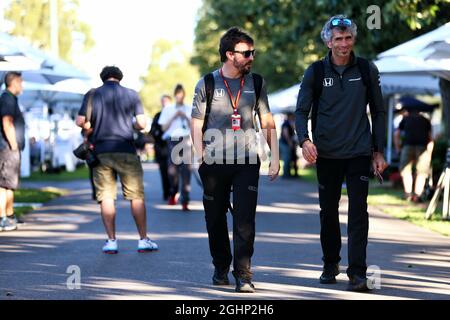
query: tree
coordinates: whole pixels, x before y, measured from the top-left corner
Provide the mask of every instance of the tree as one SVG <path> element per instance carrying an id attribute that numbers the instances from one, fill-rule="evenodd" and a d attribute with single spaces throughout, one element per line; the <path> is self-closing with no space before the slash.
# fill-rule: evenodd
<path id="1" fill-rule="evenodd" d="M 14 26 L 11 32 L 13 35 L 26 37 L 33 45 L 44 50 L 50 50 L 51 41 L 50 40 L 50 2 L 47 0 L 13 0 L 5 11 L 5 18 L 13 22 Z M 77 8 L 80 6 L 78 0 L 58 0 L 59 40 L 60 57 L 68 61 L 72 60 L 70 55 L 72 47 L 74 33 L 81 34 L 84 39 L 84 49 L 88 50 L 94 45 L 94 41 L 91 35 L 90 27 L 85 23 L 79 20 L 77 14 Z"/>
<path id="2" fill-rule="evenodd" d="M 147 74 L 142 78 L 143 84 L 140 95 L 147 112 L 153 115 L 161 109 L 160 98 L 162 94 L 168 94 L 172 96 L 175 86 L 179 83 L 184 86 L 186 93 L 185 103 L 190 104 L 192 101 L 195 86 L 200 77 L 197 67 L 193 66 L 190 62 L 190 54 L 184 50 L 180 42 L 172 42 L 162 39 L 155 42 L 152 48 L 151 59 L 148 69 Z"/>
<path id="3" fill-rule="evenodd" d="M 270 91 L 287 87 L 298 82 L 306 67 L 312 62 L 326 54 L 327 49 L 320 38 L 320 32 L 323 25 L 331 15 L 342 13 L 352 18 L 358 26 L 358 36 L 355 50 L 360 54 L 369 58 L 375 58 L 377 54 L 439 26 L 450 20 L 450 0 L 440 0 L 421 1 L 417 0 L 388 1 L 370 0 L 313 1 L 309 0 L 267 0 L 263 1 L 251 0 L 244 1 L 232 0 L 204 0 L 195 31 L 195 54 L 191 62 L 198 65 L 202 74 L 206 73 L 220 65 L 220 60 L 217 52 L 220 37 L 230 26 L 240 26 L 254 36 L 258 55 L 254 64 L 254 70 L 265 76 Z M 368 16 L 367 8 L 374 4 L 381 8 L 381 30 L 369 30 L 366 26 Z"/>

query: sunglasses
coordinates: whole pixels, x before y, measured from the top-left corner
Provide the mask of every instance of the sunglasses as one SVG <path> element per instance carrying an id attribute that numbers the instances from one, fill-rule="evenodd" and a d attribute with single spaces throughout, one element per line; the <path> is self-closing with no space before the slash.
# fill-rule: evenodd
<path id="1" fill-rule="evenodd" d="M 350 19 L 346 18 L 336 18 L 331 21 L 331 28 L 340 27 L 338 26 L 344 27 L 348 27 L 352 25 L 352 21 Z"/>
<path id="2" fill-rule="evenodd" d="M 255 57 L 256 52 L 254 51 L 256 50 L 252 50 L 240 51 L 234 50 L 231 52 L 235 53 L 239 53 L 242 54 L 245 58 L 249 58 L 251 56 Z"/>

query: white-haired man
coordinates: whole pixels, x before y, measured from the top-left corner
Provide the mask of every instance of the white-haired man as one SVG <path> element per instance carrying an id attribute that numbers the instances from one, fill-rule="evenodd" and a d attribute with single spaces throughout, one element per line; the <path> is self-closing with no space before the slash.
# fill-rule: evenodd
<path id="1" fill-rule="evenodd" d="M 369 220 L 367 209 L 367 199 L 371 163 L 374 174 L 380 177 L 387 166 L 383 154 L 385 139 L 385 114 L 379 80 L 378 70 L 374 64 L 354 54 L 353 47 L 356 39 L 357 27 L 353 21 L 342 15 L 329 18 L 321 33 L 322 39 L 330 50 L 325 58 L 312 64 L 305 72 L 299 93 L 296 112 L 296 128 L 304 158 L 309 162 L 317 165 L 319 192 L 321 231 L 321 242 L 323 253 L 324 269 L 319 281 L 324 284 L 335 283 L 339 270 L 341 238 L 338 210 L 342 184 L 345 178 L 349 199 L 348 222 L 348 264 L 349 290 L 358 291 L 368 291 L 366 272 L 366 256 Z M 308 118 L 312 108 L 312 141 L 308 132 Z M 367 114 L 367 103 L 370 107 L 372 122 L 372 131 Z"/>

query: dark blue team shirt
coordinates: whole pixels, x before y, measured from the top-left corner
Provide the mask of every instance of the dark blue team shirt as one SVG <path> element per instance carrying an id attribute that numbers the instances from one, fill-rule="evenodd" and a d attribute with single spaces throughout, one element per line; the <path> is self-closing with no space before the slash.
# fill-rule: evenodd
<path id="1" fill-rule="evenodd" d="M 97 154 L 104 153 L 115 153 L 119 152 L 126 153 L 137 153 L 134 144 L 133 116 L 144 114 L 143 106 L 136 91 L 121 86 L 118 82 L 112 81 L 106 81 L 103 86 L 96 89 L 93 98 L 93 109 L 91 123 L 94 129 L 90 140 L 94 145 L 94 149 Z M 86 116 L 87 103 L 89 94 L 86 94 L 78 114 L 82 116 Z"/>
<path id="2" fill-rule="evenodd" d="M 16 134 L 16 141 L 20 150 L 23 150 L 25 145 L 25 121 L 19 106 L 17 97 L 8 91 L 7 90 L 2 93 L 0 97 L 0 150 L 2 150 L 10 147 L 5 135 L 3 128 L 2 120 L 4 116 L 12 116 Z"/>

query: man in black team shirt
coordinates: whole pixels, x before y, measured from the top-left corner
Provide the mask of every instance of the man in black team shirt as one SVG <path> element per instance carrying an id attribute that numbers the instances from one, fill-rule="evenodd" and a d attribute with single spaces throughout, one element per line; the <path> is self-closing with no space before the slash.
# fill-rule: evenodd
<path id="1" fill-rule="evenodd" d="M 353 51 L 357 30 L 356 23 L 341 15 L 330 18 L 323 28 L 321 35 L 324 42 L 330 50 L 326 57 L 306 69 L 299 93 L 296 114 L 296 129 L 304 157 L 308 162 L 317 164 L 319 192 L 321 231 L 320 235 L 323 253 L 324 269 L 319 281 L 324 284 L 335 283 L 339 270 L 341 239 L 338 207 L 341 194 L 342 184 L 345 178 L 349 199 L 348 222 L 348 264 L 349 290 L 364 291 L 368 289 L 366 275 L 366 254 L 369 223 L 367 199 L 371 164 L 375 175 L 381 175 L 387 166 L 383 154 L 385 139 L 385 117 L 378 72 L 375 65 L 355 55 Z M 308 131 L 308 117 L 312 107 L 312 136 L 311 141 Z M 372 132 L 367 114 L 367 103 L 369 103 L 372 121 Z"/>

